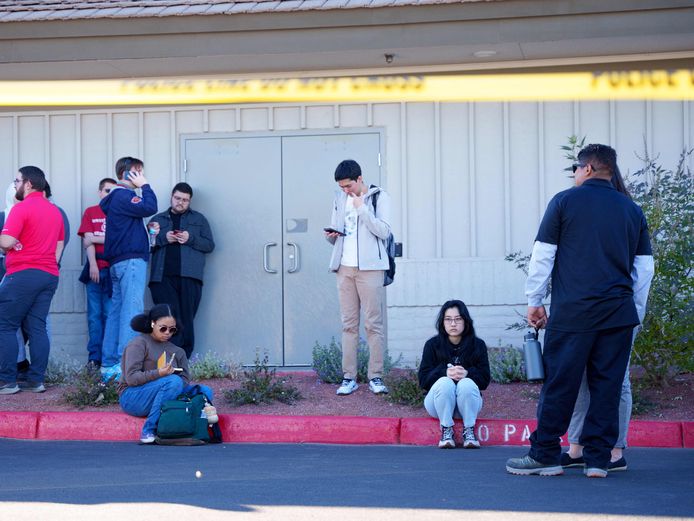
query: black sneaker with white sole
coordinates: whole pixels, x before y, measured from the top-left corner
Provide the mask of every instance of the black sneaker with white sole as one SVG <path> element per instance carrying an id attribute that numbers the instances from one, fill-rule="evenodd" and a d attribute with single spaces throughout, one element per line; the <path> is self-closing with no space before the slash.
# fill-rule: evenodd
<path id="1" fill-rule="evenodd" d="M 455 448 L 454 433 L 453 426 L 448 427 L 441 425 L 441 437 L 437 447 L 446 449 L 451 448 Z"/>

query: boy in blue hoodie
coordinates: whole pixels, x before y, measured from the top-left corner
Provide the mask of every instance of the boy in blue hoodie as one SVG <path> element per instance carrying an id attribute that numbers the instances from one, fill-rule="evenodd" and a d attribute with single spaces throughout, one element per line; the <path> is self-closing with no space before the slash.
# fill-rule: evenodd
<path id="1" fill-rule="evenodd" d="M 157 213 L 157 199 L 143 173 L 144 164 L 141 160 L 131 157 L 123 157 L 116 162 L 117 186 L 99 204 L 106 216 L 108 224 L 104 245 L 104 259 L 109 262 L 113 289 L 111 307 L 106 324 L 102 349 L 102 364 L 101 371 L 105 380 L 120 377 L 120 358 L 127 343 L 137 334 L 130 326 L 130 321 L 134 316 L 142 313 L 144 309 L 144 296 L 150 247 L 148 235 L 143 219 Z M 141 196 L 136 195 L 135 188 L 141 188 Z"/>

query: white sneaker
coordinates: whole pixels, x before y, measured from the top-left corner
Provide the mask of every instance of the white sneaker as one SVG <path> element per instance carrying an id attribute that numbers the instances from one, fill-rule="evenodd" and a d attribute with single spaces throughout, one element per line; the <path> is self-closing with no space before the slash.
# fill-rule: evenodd
<path id="1" fill-rule="evenodd" d="M 140 439 L 140 443 L 143 444 L 152 444 L 154 443 L 156 438 L 154 434 L 150 433 L 146 433 L 148 434 L 143 434 Z"/>
<path id="2" fill-rule="evenodd" d="M 449 427 L 441 426 L 441 438 L 438 443 L 438 447 L 447 449 L 448 448 L 455 448 L 454 433 L 453 425 Z"/>
<path id="3" fill-rule="evenodd" d="M 335 393 L 338 395 L 348 395 L 354 392 L 358 387 L 358 385 L 354 379 L 343 379 L 342 383 Z"/>
<path id="4" fill-rule="evenodd" d="M 387 386 L 383 383 L 382 378 L 376 377 L 369 380 L 369 387 L 371 391 L 375 394 L 386 394 L 389 392 Z"/>

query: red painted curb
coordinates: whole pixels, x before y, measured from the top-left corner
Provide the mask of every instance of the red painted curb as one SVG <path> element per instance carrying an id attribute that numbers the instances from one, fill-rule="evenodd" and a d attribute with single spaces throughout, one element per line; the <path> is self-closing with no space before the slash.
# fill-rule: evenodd
<path id="1" fill-rule="evenodd" d="M 130 416 L 123 413 L 109 412 L 40 412 L 39 416 L 37 434 L 35 438 L 45 440 L 87 440 L 110 441 L 135 441 L 139 439 L 144 419 Z"/>
<path id="2" fill-rule="evenodd" d="M 629 424 L 628 439 L 628 445 L 632 447 L 650 447 L 683 448 L 682 426 L 681 422 L 655 421 L 634 421 Z"/>
<path id="3" fill-rule="evenodd" d="M 36 435 L 39 412 L 14 412 L 8 411 L 6 412 L 0 412 L 0 437 L 14 438 L 19 439 L 34 439 Z"/>
<path id="4" fill-rule="evenodd" d="M 400 418 L 343 417 L 323 416 L 284 416 L 262 415 L 220 415 L 220 426 L 225 442 L 302 443 L 367 444 L 398 444 L 398 436 L 400 429 Z"/>
<path id="5" fill-rule="evenodd" d="M 481 445 L 529 445 L 528 439 L 536 424 L 536 420 L 512 420 L 490 419 L 478 419 L 474 429 Z M 440 437 L 440 429 L 439 422 L 432 418 L 402 418 L 401 422 L 400 439 L 401 444 L 420 445 L 435 445 Z M 456 420 L 456 443 L 462 444 L 460 437 L 462 430 L 462 424 L 461 420 Z"/>
<path id="6" fill-rule="evenodd" d="M 682 422 L 681 425 L 683 442 L 682 446 L 685 448 L 694 448 L 694 422 Z"/>

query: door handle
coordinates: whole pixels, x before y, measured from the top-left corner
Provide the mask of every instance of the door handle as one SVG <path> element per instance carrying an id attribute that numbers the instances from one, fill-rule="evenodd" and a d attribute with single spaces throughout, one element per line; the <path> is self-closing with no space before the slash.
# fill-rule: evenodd
<path id="1" fill-rule="evenodd" d="M 264 271 L 268 273 L 273 274 L 277 273 L 277 270 L 274 270 L 269 267 L 269 248 L 277 245 L 277 242 L 269 242 L 264 245 L 263 252 L 263 265 Z"/>
<path id="2" fill-rule="evenodd" d="M 286 271 L 289 273 L 294 273 L 298 271 L 300 263 L 299 248 L 297 244 L 293 242 L 287 242 L 287 245 L 293 248 L 293 252 L 289 255 L 289 259 L 293 261 L 291 267 Z"/>

